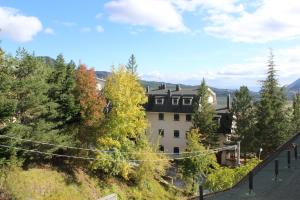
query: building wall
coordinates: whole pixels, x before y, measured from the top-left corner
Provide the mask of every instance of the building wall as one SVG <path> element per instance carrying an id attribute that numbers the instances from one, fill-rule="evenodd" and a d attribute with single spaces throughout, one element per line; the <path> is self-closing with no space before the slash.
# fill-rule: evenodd
<path id="1" fill-rule="evenodd" d="M 97 85 L 97 89 L 100 91 L 104 88 L 105 84 L 106 81 L 103 79 L 96 78 Z"/>
<path id="2" fill-rule="evenodd" d="M 165 112 L 164 115 L 164 120 L 159 120 L 159 113 L 157 112 L 147 112 L 146 114 L 149 124 L 148 132 L 150 139 L 150 143 L 151 141 L 153 145 L 159 144 L 164 146 L 164 152 L 169 153 L 173 153 L 173 148 L 175 147 L 179 147 L 179 151 L 182 152 L 186 151 L 187 144 L 186 137 L 186 132 L 189 131 L 192 124 L 191 122 L 186 121 L 186 114 L 184 113 L 179 113 L 179 121 L 174 121 L 174 114 L 176 113 L 169 113 Z M 174 130 L 179 130 L 180 136 L 179 138 L 175 138 L 174 135 Z M 164 137 L 159 136 L 159 129 L 164 129 Z"/>

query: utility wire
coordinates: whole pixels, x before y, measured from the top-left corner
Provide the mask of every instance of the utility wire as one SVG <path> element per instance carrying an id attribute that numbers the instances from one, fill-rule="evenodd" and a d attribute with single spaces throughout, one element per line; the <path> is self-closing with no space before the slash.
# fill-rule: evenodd
<path id="1" fill-rule="evenodd" d="M 76 147 L 71 146 L 59 145 L 54 144 L 40 141 L 37 141 L 26 139 L 10 136 L 4 135 L 0 135 L 0 137 L 4 138 L 3 137 L 21 141 L 31 142 L 33 143 L 45 145 L 58 147 L 71 149 L 75 149 L 87 151 L 98 152 L 112 153 L 115 151 L 110 150 L 106 150 L 92 149 Z M 183 155 L 197 153 L 203 153 L 204 151 L 211 152 L 211 151 L 218 152 L 224 150 L 228 150 L 236 148 L 236 144 L 232 146 L 225 147 L 214 149 L 210 149 L 212 150 L 207 149 L 202 151 L 184 152 L 175 153 L 157 152 L 150 152 L 146 153 L 144 152 L 140 152 L 130 153 L 134 155 L 141 154 L 146 154 L 171 155 Z M 129 153 L 127 152 L 119 152 L 122 153 Z"/>
<path id="2" fill-rule="evenodd" d="M 42 155 L 48 155 L 58 157 L 72 158 L 76 159 L 91 160 L 97 161 L 98 160 L 108 160 L 106 159 L 92 158 L 88 157 L 74 156 L 59 154 L 44 152 L 36 150 L 25 149 L 23 148 L 6 145 L 1 145 L 0 143 L 0 147 L 9 148 L 11 148 L 28 152 L 41 154 Z M 212 151 L 208 153 L 197 153 L 199 154 L 183 157 L 173 158 L 159 159 L 137 160 L 139 159 L 133 160 L 125 160 L 123 161 L 134 162 L 145 162 L 149 161 L 153 162 L 162 161 L 168 161 L 181 160 L 198 156 L 203 155 L 203 156 L 215 153 L 216 152 Z"/>

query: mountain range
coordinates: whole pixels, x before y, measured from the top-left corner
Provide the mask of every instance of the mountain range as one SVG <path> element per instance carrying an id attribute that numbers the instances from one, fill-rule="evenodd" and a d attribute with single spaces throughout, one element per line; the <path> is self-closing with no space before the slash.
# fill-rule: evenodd
<path id="1" fill-rule="evenodd" d="M 290 84 L 285 86 L 288 98 L 291 99 L 295 96 L 294 95 L 300 92 L 300 78 Z M 145 87 L 149 86 L 151 88 L 156 88 L 163 83 L 165 83 L 166 84 L 168 88 L 173 89 L 176 87 L 176 84 L 163 82 L 151 81 L 141 80 L 141 84 Z M 219 97 L 224 97 L 228 95 L 228 94 L 233 95 L 235 91 L 236 90 L 230 89 L 219 89 L 221 88 L 210 87 L 216 94 Z M 106 79 L 106 78 L 110 73 L 111 72 L 103 71 L 95 71 L 96 76 L 99 78 Z M 51 65 L 55 64 L 55 59 L 52 58 L 47 56 L 41 56 L 41 58 L 45 60 L 46 63 Z M 200 87 L 197 85 L 190 85 L 180 84 L 181 88 L 191 88 L 191 89 Z M 255 99 L 259 98 L 259 93 L 254 91 L 250 91 L 251 96 L 255 98 Z"/>
<path id="2" fill-rule="evenodd" d="M 298 79 L 289 85 L 287 87 L 289 92 L 294 93 L 295 94 L 300 92 L 300 78 Z"/>

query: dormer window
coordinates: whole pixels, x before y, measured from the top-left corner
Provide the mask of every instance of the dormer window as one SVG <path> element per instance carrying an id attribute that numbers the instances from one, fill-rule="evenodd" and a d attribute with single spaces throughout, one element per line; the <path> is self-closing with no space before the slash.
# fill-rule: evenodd
<path id="1" fill-rule="evenodd" d="M 192 105 L 192 99 L 194 98 L 190 97 L 186 97 L 184 98 L 183 99 L 183 105 Z"/>
<path id="2" fill-rule="evenodd" d="M 172 105 L 179 105 L 179 97 L 172 97 Z"/>
<path id="3" fill-rule="evenodd" d="M 164 103 L 164 97 L 156 97 L 155 100 L 155 104 L 159 105 L 163 105 Z"/>

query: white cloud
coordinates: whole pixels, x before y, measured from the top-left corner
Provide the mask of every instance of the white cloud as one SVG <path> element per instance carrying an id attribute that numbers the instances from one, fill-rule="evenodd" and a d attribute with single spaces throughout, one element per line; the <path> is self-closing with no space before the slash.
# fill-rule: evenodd
<path id="1" fill-rule="evenodd" d="M 105 8 L 109 11 L 109 20 L 116 22 L 124 23 L 137 26 L 146 26 L 151 27 L 158 31 L 163 32 L 185 32 L 189 29 L 184 25 L 183 20 L 181 15 L 171 1 L 165 0 L 112 0 L 105 4 Z"/>
<path id="2" fill-rule="evenodd" d="M 55 33 L 53 29 L 49 27 L 48 27 L 44 29 L 44 32 L 47 34 L 53 35 Z"/>
<path id="3" fill-rule="evenodd" d="M 209 14 L 208 20 L 209 24 L 205 28 L 206 32 L 216 36 L 228 38 L 237 42 L 266 42 L 275 40 L 292 39 L 300 36 L 300 0 L 287 0 L 283 1 L 279 0 L 261 0 L 261 3 L 256 5 L 255 11 L 243 11 L 237 15 L 235 14 L 223 12 Z"/>
<path id="4" fill-rule="evenodd" d="M 173 4 L 177 6 L 179 10 L 193 12 L 197 10 L 199 8 L 206 10 L 210 10 L 210 12 L 214 12 L 237 13 L 243 11 L 244 9 L 243 5 L 239 3 L 239 0 L 170 0 Z"/>
<path id="5" fill-rule="evenodd" d="M 267 62 L 269 54 L 269 51 L 265 51 L 264 53 L 248 59 L 241 63 L 237 63 L 228 65 L 222 67 L 216 68 L 210 70 L 186 73 L 177 72 L 169 73 L 161 73 L 157 71 L 146 73 L 140 75 L 142 79 L 168 82 L 175 83 L 182 83 L 196 85 L 194 84 L 199 84 L 203 77 L 205 78 L 210 86 L 221 88 L 237 88 L 242 85 L 246 85 L 250 88 L 257 91 L 260 87 L 260 81 L 265 80 L 266 76 L 267 68 Z M 300 45 L 292 48 L 278 49 L 274 51 L 275 57 L 275 68 L 277 71 L 280 85 L 285 85 L 289 84 L 299 78 L 300 72 Z"/>
<path id="6" fill-rule="evenodd" d="M 92 29 L 89 27 L 82 27 L 80 30 L 80 32 L 85 32 L 83 33 L 91 32 Z"/>
<path id="7" fill-rule="evenodd" d="M 95 19 L 101 19 L 103 17 L 103 13 L 97 13 L 95 17 L 97 18 Z"/>
<path id="8" fill-rule="evenodd" d="M 96 31 L 99 32 L 104 32 L 104 28 L 100 25 L 97 25 L 96 27 Z"/>
<path id="9" fill-rule="evenodd" d="M 42 24 L 38 18 L 33 16 L 26 16 L 22 14 L 17 10 L 12 8 L 4 7 L 0 7 L 0 30 L 1 28 L 0 36 L 1 36 L 12 39 L 19 42 L 27 42 L 33 39 L 33 38 L 38 32 L 42 31 Z"/>
<path id="10" fill-rule="evenodd" d="M 70 21 L 65 21 L 55 20 L 55 23 L 62 25 L 66 27 L 73 28 L 71 27 L 76 27 L 78 24 L 74 22 Z"/>

